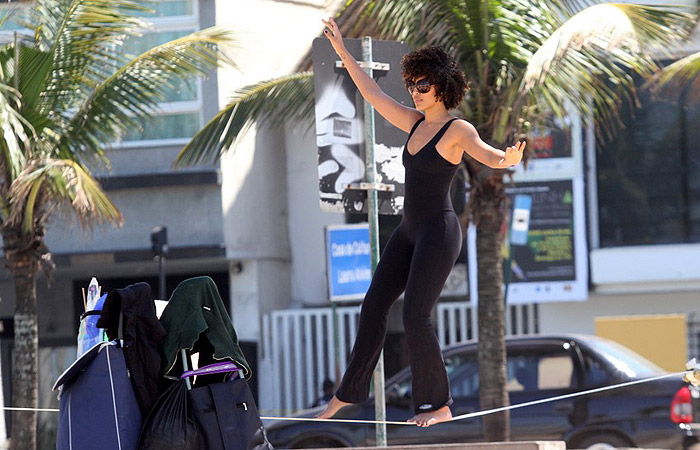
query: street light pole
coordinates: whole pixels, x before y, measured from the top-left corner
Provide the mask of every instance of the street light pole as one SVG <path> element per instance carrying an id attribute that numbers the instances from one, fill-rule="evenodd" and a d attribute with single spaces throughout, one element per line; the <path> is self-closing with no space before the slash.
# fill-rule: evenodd
<path id="1" fill-rule="evenodd" d="M 161 300 L 167 300 L 165 273 L 166 257 L 168 253 L 167 232 L 167 227 L 162 225 L 152 228 L 150 238 L 151 236 L 152 249 L 156 258 L 158 259 L 159 265 L 159 296 Z"/>

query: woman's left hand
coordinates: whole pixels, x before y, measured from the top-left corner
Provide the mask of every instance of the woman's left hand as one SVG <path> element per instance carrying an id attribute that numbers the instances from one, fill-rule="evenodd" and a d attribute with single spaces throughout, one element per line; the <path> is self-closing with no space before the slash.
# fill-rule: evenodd
<path id="1" fill-rule="evenodd" d="M 526 146 L 526 142 L 522 141 L 518 141 L 514 146 L 510 146 L 505 149 L 505 154 L 503 158 L 499 161 L 500 167 L 510 167 L 519 164 L 522 158 L 524 150 Z"/>

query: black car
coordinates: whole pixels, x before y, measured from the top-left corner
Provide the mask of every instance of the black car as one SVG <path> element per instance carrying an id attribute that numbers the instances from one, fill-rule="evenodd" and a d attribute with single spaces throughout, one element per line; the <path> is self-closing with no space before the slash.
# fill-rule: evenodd
<path id="1" fill-rule="evenodd" d="M 564 440 L 569 448 L 591 448 L 636 447 L 680 449 L 698 446 L 698 424 L 693 423 L 699 416 L 700 390 L 683 382 L 679 376 L 511 410 L 511 440 Z M 621 345 L 599 337 L 579 335 L 516 337 L 507 339 L 507 385 L 511 405 L 662 375 L 664 371 L 653 363 Z M 266 425 L 268 437 L 276 448 L 360 447 L 375 445 L 375 427 L 370 424 L 277 421 Z M 444 357 L 450 380 L 454 403 L 451 408 L 454 417 L 479 410 L 477 352 L 476 344 L 465 344 L 445 350 Z M 483 441 L 481 416 L 422 428 L 414 426 L 387 425 L 388 445 L 411 445 Z M 406 368 L 388 381 L 386 391 L 387 421 L 404 421 L 412 416 L 410 371 Z M 374 403 L 371 399 L 365 403 L 349 406 L 341 410 L 336 418 L 374 420 Z M 316 408 L 299 415 L 310 417 L 323 408 Z"/>

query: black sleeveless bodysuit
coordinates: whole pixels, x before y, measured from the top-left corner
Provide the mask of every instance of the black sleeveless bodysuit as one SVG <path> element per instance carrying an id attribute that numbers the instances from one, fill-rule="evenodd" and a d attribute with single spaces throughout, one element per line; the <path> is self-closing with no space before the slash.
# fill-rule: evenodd
<path id="1" fill-rule="evenodd" d="M 348 367 L 336 395 L 340 400 L 351 403 L 360 403 L 368 398 L 370 380 L 384 342 L 389 309 L 404 291 L 403 319 L 413 380 L 412 398 L 416 414 L 435 410 L 452 403 L 449 384 L 436 334 L 430 320 L 431 313 L 460 251 L 462 238 L 458 220 L 450 199 L 450 186 L 458 167 L 445 159 L 438 153 L 436 146 L 455 118 L 444 125 L 432 139 L 414 155 L 410 154 L 405 145 L 402 158 L 405 169 L 405 187 L 404 212 L 402 220 L 391 236 L 385 247 L 362 306 L 357 336 Z M 414 125 L 408 137 L 408 142 L 423 118 Z"/>

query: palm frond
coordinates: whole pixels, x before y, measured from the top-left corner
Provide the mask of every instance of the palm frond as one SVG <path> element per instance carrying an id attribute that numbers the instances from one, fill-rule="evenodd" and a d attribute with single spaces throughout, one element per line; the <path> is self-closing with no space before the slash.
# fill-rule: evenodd
<path id="1" fill-rule="evenodd" d="M 61 204 L 66 204 L 79 220 L 83 227 L 88 228 L 95 224 L 110 222 L 120 226 L 123 222 L 121 214 L 108 198 L 98 183 L 84 166 L 72 160 L 44 158 L 30 161 L 22 172 L 14 181 L 10 189 L 10 209 L 7 219 L 7 226 L 20 226 L 25 233 L 31 233 L 35 222 L 45 222 L 51 212 Z"/>
<path id="2" fill-rule="evenodd" d="M 42 97 L 42 109 L 59 120 L 62 113 L 77 106 L 106 76 L 118 68 L 121 56 L 113 50 L 124 42 L 125 37 L 136 34 L 148 24 L 133 16 L 148 10 L 134 1 L 124 0 L 38 0 L 33 12 L 32 23 L 38 48 L 50 54 L 52 63 L 48 74 L 42 81 L 45 87 Z"/>
<path id="3" fill-rule="evenodd" d="M 69 123 L 60 131 L 61 136 L 56 146 L 59 155 L 80 154 L 87 156 L 102 156 L 102 143 L 115 141 L 126 129 L 139 127 L 139 119 L 151 116 L 157 109 L 159 102 L 163 101 L 165 92 L 189 77 L 205 75 L 207 70 L 222 62 L 234 63 L 222 50 L 234 42 L 229 31 L 216 27 L 203 30 L 198 31 L 155 47 L 129 61 L 96 88 L 72 116 Z"/>
<path id="4" fill-rule="evenodd" d="M 650 55 L 671 47 L 688 34 L 695 17 L 686 11 L 668 7 L 655 7 L 642 5 L 606 3 L 588 7 L 568 20 L 549 37 L 531 58 L 522 80 L 520 103 L 528 96 L 531 102 L 543 101 L 556 113 L 565 114 L 563 107 L 564 100 L 569 99 L 580 112 L 597 114 L 600 135 L 608 134 L 620 123 L 617 114 L 620 97 L 634 102 L 636 89 L 631 72 L 646 77 L 651 76 L 658 67 Z M 591 95 L 590 99 L 573 92 L 584 92 Z"/>
<path id="5" fill-rule="evenodd" d="M 663 69 L 650 78 L 645 87 L 650 88 L 659 95 L 669 98 L 678 98 L 687 93 L 687 101 L 696 102 L 700 101 L 700 52 L 696 52 L 676 61 Z"/>
<path id="6" fill-rule="evenodd" d="M 21 107 L 18 93 L 11 87 L 0 83 L 0 167 L 2 170 L 2 177 L 8 182 L 16 177 L 24 164 L 25 160 L 25 154 L 29 154 L 31 147 L 30 141 L 32 127 L 22 116 L 19 111 Z"/>
<path id="7" fill-rule="evenodd" d="M 553 2 L 545 0 L 508 0 L 500 3 L 496 9 L 497 13 L 494 19 L 494 25 L 510 50 L 509 54 L 513 57 L 508 59 L 508 63 L 523 63 L 524 68 L 532 56 L 555 30 L 564 22 L 564 13 L 555 9 L 559 2 Z"/>
<path id="8" fill-rule="evenodd" d="M 629 4 L 599 4 L 585 9 L 566 22 L 550 36 L 533 56 L 528 66 L 524 80 L 524 88 L 529 89 L 557 68 L 559 63 L 566 63 L 566 56 L 569 51 L 577 51 L 585 48 L 597 55 L 606 54 L 618 60 L 612 63 L 626 63 L 625 59 L 639 60 L 632 55 L 639 55 L 642 51 L 648 54 L 663 49 L 667 49 L 676 44 L 687 34 L 694 19 L 693 15 L 676 9 Z M 642 58 L 643 62 L 640 66 L 646 73 L 650 73 L 650 58 Z"/>
<path id="9" fill-rule="evenodd" d="M 23 106 L 26 107 L 36 108 L 41 95 L 46 86 L 46 78 L 51 68 L 53 62 L 51 54 L 33 47 L 21 46 L 19 58 L 19 89 L 22 94 Z M 17 67 L 13 69 L 17 72 Z"/>
<path id="10" fill-rule="evenodd" d="M 478 30 L 474 28 L 480 21 L 474 19 L 474 11 L 478 10 L 479 0 L 350 0 L 338 15 L 339 23 L 353 22 L 354 26 L 350 28 L 347 37 L 358 37 L 369 34 L 379 39 L 390 39 L 404 41 L 411 47 L 415 48 L 427 45 L 440 45 L 455 56 L 471 53 L 478 45 Z"/>
<path id="11" fill-rule="evenodd" d="M 218 159 L 254 122 L 263 123 L 272 120 L 273 123 L 281 124 L 286 120 L 303 120 L 312 117 L 314 105 L 313 77 L 310 72 L 303 72 L 266 81 L 245 87 L 236 92 L 230 102 L 196 134 L 177 156 L 174 165 L 179 166 L 192 165 Z"/>

